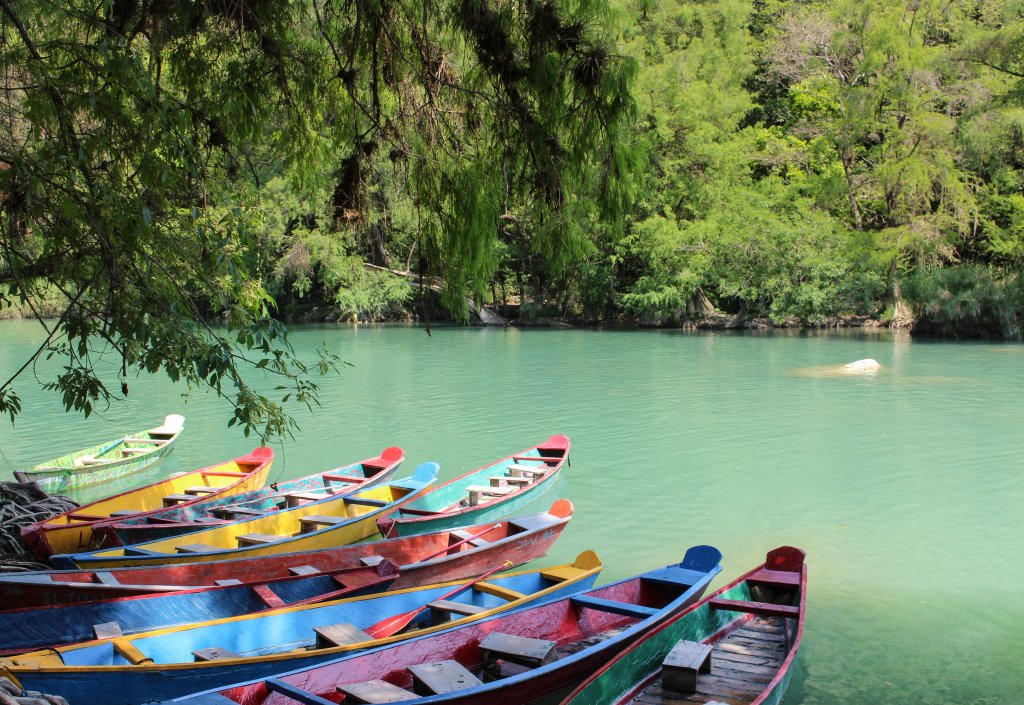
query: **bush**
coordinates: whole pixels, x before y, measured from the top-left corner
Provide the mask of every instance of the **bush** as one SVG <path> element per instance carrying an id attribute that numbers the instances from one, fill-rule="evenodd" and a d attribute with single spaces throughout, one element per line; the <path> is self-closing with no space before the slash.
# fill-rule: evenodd
<path id="1" fill-rule="evenodd" d="M 1006 272 L 997 268 L 978 265 L 960 265 L 960 266 L 920 271 L 913 275 L 904 283 L 903 292 L 907 301 L 913 308 L 918 319 L 913 331 L 946 336 L 966 338 L 1001 338 L 1018 340 L 1024 337 L 1024 279 L 1019 272 Z"/>

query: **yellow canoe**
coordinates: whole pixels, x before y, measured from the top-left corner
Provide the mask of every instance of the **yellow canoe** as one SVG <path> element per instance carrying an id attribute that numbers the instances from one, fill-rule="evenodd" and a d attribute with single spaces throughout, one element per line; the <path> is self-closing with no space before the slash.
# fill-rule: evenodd
<path id="1" fill-rule="evenodd" d="M 41 561 L 56 553 L 70 553 L 100 549 L 104 538 L 110 543 L 110 533 L 93 531 L 102 523 L 116 521 L 127 516 L 138 517 L 174 506 L 181 509 L 219 497 L 235 495 L 261 487 L 268 476 L 274 456 L 272 448 L 260 447 L 247 454 L 226 462 L 189 472 L 180 473 L 157 482 L 93 502 L 23 528 L 22 537 L 26 544 Z"/>
<path id="2" fill-rule="evenodd" d="M 416 468 L 412 477 L 347 495 L 327 498 L 245 520 L 214 526 L 184 535 L 117 548 L 81 553 L 53 555 L 50 562 L 56 568 L 96 568 L 202 562 L 314 550 L 348 544 L 378 534 L 376 520 L 419 496 L 435 481 L 439 467 L 436 463 L 425 463 Z"/>

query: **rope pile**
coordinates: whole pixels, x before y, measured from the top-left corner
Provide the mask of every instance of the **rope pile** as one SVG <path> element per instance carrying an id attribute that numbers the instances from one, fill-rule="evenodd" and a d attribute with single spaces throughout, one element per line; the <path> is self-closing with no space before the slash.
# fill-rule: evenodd
<path id="1" fill-rule="evenodd" d="M 48 495 L 34 483 L 0 482 L 0 572 L 36 570 L 43 566 L 32 561 L 32 557 L 21 540 L 20 533 L 23 527 L 55 516 L 79 505 L 66 497 Z"/>

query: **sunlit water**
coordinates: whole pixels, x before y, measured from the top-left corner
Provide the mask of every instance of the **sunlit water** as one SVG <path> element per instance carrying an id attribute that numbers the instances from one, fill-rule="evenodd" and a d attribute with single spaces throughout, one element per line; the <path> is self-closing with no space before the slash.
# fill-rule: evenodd
<path id="1" fill-rule="evenodd" d="M 572 499 L 578 512 L 548 560 L 564 562 L 585 548 L 595 548 L 605 562 L 604 580 L 618 578 L 676 560 L 691 543 L 712 543 L 725 553 L 722 581 L 754 565 L 775 545 L 792 544 L 807 550 L 810 569 L 809 618 L 798 674 L 787 703 L 828 704 L 1024 704 L 1024 345 L 918 342 L 886 334 L 814 335 L 696 334 L 628 331 L 435 329 L 429 338 L 420 328 L 315 327 L 296 329 L 293 344 L 304 354 L 324 345 L 354 366 L 321 383 L 322 406 L 313 413 L 295 409 L 302 430 L 288 444 L 276 444 L 275 478 L 294 477 L 367 457 L 394 443 L 407 451 L 406 471 L 425 460 L 437 460 L 444 479 L 534 444 L 557 432 L 573 441 L 572 464 L 557 486 L 534 505 L 539 510 L 561 495 Z M 218 462 L 250 449 L 255 443 L 227 425 L 228 403 L 201 392 L 189 395 L 163 378 L 132 377 L 128 399 L 86 421 L 65 413 L 57 395 L 39 391 L 30 372 L 16 385 L 25 402 L 18 423 L 0 422 L 1 474 L 127 431 L 155 425 L 169 412 L 185 413 L 188 423 L 172 460 L 155 474 Z M 0 373 L 6 379 L 39 340 L 37 324 L 0 323 Z M 832 374 L 838 366 L 862 358 L 876 358 L 883 368 L 871 377 Z M 110 358 L 110 380 L 116 380 L 116 361 Z"/>

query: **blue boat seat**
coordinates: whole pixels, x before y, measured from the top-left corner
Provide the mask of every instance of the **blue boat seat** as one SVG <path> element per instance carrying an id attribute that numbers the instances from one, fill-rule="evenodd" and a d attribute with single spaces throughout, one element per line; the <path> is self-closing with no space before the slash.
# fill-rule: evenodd
<path id="1" fill-rule="evenodd" d="M 707 572 L 686 569 L 676 566 L 668 566 L 663 568 L 655 570 L 641 576 L 642 580 L 651 583 L 675 587 L 690 587 L 702 580 L 707 578 Z"/>
<path id="2" fill-rule="evenodd" d="M 645 619 L 658 613 L 657 609 L 641 605 L 610 600 L 584 595 L 570 597 L 572 604 L 582 607 L 640 619 Z"/>

